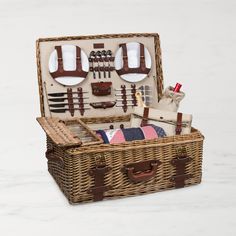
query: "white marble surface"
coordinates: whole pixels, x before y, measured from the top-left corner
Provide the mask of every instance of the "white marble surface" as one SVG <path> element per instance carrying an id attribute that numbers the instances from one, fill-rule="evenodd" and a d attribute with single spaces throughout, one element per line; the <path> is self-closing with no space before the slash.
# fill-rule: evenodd
<path id="1" fill-rule="evenodd" d="M 116 1 L 106 0 L 91 1 L 81 0 L 55 1 L 43 0 L 39 1 L 21 0 L 0 0 L 0 98 L 1 117 L 0 176 L 0 234 L 4 236 L 61 235 L 143 235 L 147 236 L 166 235 L 199 235 L 223 235 L 232 236 L 236 235 L 236 219 L 235 215 L 236 205 L 236 153 L 235 140 L 236 128 L 235 124 L 236 78 L 235 74 L 236 54 L 236 2 L 232 0 L 200 0 L 196 1 L 184 0 L 125 0 Z M 67 35 L 80 35 L 104 33 L 121 33 L 124 32 L 160 32 L 163 57 L 163 67 L 166 85 L 173 84 L 177 81 L 182 83 L 187 96 L 182 104 L 182 111 L 193 113 L 195 126 L 202 130 L 206 138 L 204 147 L 203 180 L 202 184 L 195 187 L 112 201 L 74 206 L 70 206 L 48 173 L 44 156 L 45 146 L 45 135 L 34 119 L 40 115 L 36 72 L 35 49 L 35 40 L 40 37 Z"/>

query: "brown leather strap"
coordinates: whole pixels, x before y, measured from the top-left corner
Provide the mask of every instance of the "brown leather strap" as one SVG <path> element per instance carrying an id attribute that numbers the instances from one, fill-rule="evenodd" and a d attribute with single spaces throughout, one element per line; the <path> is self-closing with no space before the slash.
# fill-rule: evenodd
<path id="1" fill-rule="evenodd" d="M 122 44 L 120 45 L 122 49 L 123 59 L 123 67 L 124 71 L 128 72 L 127 71 L 129 70 L 128 63 L 128 61 L 127 48 L 126 44 Z"/>
<path id="2" fill-rule="evenodd" d="M 104 192 L 105 192 L 111 189 L 111 186 L 105 186 L 105 174 L 111 170 L 111 168 L 107 166 L 103 165 L 99 165 L 94 168 L 89 170 L 88 174 L 93 177 L 94 177 L 94 187 L 91 187 L 88 191 L 88 193 L 93 195 L 93 200 L 95 201 L 99 201 L 103 200 L 104 196 Z"/>
<path id="3" fill-rule="evenodd" d="M 137 106 L 136 89 L 136 85 L 135 84 L 131 84 L 131 90 L 132 96 L 131 94 L 132 100 L 132 104 L 135 106 Z"/>
<path id="4" fill-rule="evenodd" d="M 141 127 L 146 126 L 148 121 L 149 112 L 149 108 L 148 107 L 144 107 L 143 115 L 141 125 Z"/>
<path id="5" fill-rule="evenodd" d="M 117 70 L 118 75 L 121 75 L 129 73 L 137 73 L 148 74 L 150 72 L 150 68 L 148 68 L 146 67 L 145 58 L 145 49 L 143 44 L 141 42 L 140 44 L 140 66 L 136 68 L 129 68 L 128 63 L 127 47 L 126 44 L 120 44 L 121 49 L 122 47 L 123 59 L 123 68 L 122 68 L 119 70 Z"/>
<path id="6" fill-rule="evenodd" d="M 74 116 L 74 109 L 73 96 L 72 89 L 70 88 L 67 89 L 67 93 L 68 103 L 69 111 L 71 114 L 71 116 Z"/>
<path id="7" fill-rule="evenodd" d="M 176 130 L 176 135 L 180 135 L 182 130 L 182 113 L 177 113 L 177 117 Z"/>
<path id="8" fill-rule="evenodd" d="M 81 55 L 81 51 L 80 47 L 76 46 L 76 70 L 80 72 L 82 71 Z"/>
<path id="9" fill-rule="evenodd" d="M 56 52 L 57 50 L 58 62 L 58 69 L 54 72 L 50 72 L 51 75 L 53 79 L 60 77 L 80 77 L 84 78 L 87 76 L 88 72 L 82 70 L 82 66 L 81 51 L 80 47 L 76 46 L 76 70 L 72 71 L 65 71 L 63 65 L 62 48 L 61 46 L 55 46 Z"/>
<path id="10" fill-rule="evenodd" d="M 193 175 L 185 173 L 187 172 L 187 164 L 192 161 L 192 157 L 191 159 L 187 154 L 186 150 L 183 150 L 185 151 L 181 153 L 177 153 L 177 156 L 171 160 L 171 164 L 175 167 L 175 175 L 172 176 L 170 180 L 174 182 L 175 186 L 175 188 L 180 188 L 185 186 L 185 180 L 186 180 L 192 177 L 192 176 Z"/>
<path id="11" fill-rule="evenodd" d="M 84 104 L 83 91 L 82 87 L 78 87 L 77 89 L 78 93 L 78 100 L 80 111 L 81 116 L 83 116 L 85 111 L 84 106 Z"/>
<path id="12" fill-rule="evenodd" d="M 83 71 L 79 72 L 80 71 L 66 71 L 60 72 L 58 69 L 57 71 L 50 73 L 53 78 L 64 77 L 80 77 L 85 78 L 87 76 L 88 72 Z"/>
<path id="13" fill-rule="evenodd" d="M 128 108 L 127 103 L 126 87 L 125 85 L 121 85 L 121 91 L 122 97 L 121 95 L 122 100 L 123 110 L 126 114 Z"/>
<path id="14" fill-rule="evenodd" d="M 141 71 L 145 71 L 146 70 L 145 57 L 144 46 L 141 42 L 140 44 L 140 67 Z"/>
<path id="15" fill-rule="evenodd" d="M 58 67 L 57 72 L 58 70 L 61 74 L 64 70 L 63 65 L 62 48 L 61 46 L 55 46 L 56 52 L 57 50 L 57 54 L 58 60 L 57 58 L 58 62 Z"/>
<path id="16" fill-rule="evenodd" d="M 146 70 L 142 70 L 138 67 L 139 68 L 129 68 L 127 72 L 122 68 L 123 69 L 117 70 L 117 74 L 120 75 L 131 73 L 146 74 L 146 75 L 149 74 L 149 73 L 151 69 L 147 68 L 144 69 Z"/>

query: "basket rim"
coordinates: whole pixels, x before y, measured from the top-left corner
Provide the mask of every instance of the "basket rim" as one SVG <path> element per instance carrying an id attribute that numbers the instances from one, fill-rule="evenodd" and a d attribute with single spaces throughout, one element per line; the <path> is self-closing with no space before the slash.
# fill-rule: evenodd
<path id="1" fill-rule="evenodd" d="M 148 140 L 141 140 L 129 141 L 118 144 L 99 144 L 95 146 L 97 147 L 88 146 L 72 147 L 66 150 L 65 151 L 70 155 L 75 155 L 87 153 L 92 153 L 96 152 L 97 153 L 109 151 L 121 151 L 133 149 L 143 148 L 147 148 L 157 146 L 161 147 L 161 146 L 185 144 L 193 142 L 202 142 L 205 138 L 199 130 L 192 127 L 191 134 L 176 135 Z"/>

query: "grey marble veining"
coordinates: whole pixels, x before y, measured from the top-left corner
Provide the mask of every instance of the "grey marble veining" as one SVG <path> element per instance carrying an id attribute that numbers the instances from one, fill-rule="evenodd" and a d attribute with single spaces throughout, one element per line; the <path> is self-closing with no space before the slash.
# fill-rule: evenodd
<path id="1" fill-rule="evenodd" d="M 61 235 L 110 235 L 114 236 L 129 235 L 154 236 L 158 235 L 203 236 L 236 236 L 236 124 L 235 100 L 236 76 L 235 70 L 236 58 L 236 2 L 232 0 L 225 1 L 217 0 L 178 0 L 144 0 L 117 1 L 103 0 L 98 1 L 72 0 L 65 1 L 47 0 L 38 1 L 20 0 L 0 0 L 0 66 L 1 70 L 0 89 L 1 126 L 0 147 L 0 234 L 4 236 Z M 126 32 L 159 32 L 161 40 L 165 86 L 178 82 L 182 83 L 187 96 L 181 104 L 181 111 L 193 114 L 193 125 L 201 130 L 206 138 L 204 143 L 203 180 L 201 185 L 188 188 L 111 201 L 73 206 L 69 204 L 47 171 L 45 155 L 45 135 L 34 118 L 40 116 L 36 70 L 35 49 L 35 40 L 39 37 L 109 33 L 124 33 Z"/>

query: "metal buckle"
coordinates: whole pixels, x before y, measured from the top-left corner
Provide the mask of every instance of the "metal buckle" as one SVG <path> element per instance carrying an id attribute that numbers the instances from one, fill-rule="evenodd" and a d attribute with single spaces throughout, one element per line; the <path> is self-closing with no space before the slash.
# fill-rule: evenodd
<path id="1" fill-rule="evenodd" d="M 187 151 L 185 147 L 178 147 L 176 150 L 176 152 L 178 157 L 182 157 L 187 156 Z"/>
<path id="2" fill-rule="evenodd" d="M 100 154 L 97 155 L 99 156 L 95 156 L 95 160 L 96 166 L 101 167 L 106 166 L 106 159 L 104 155 Z"/>

